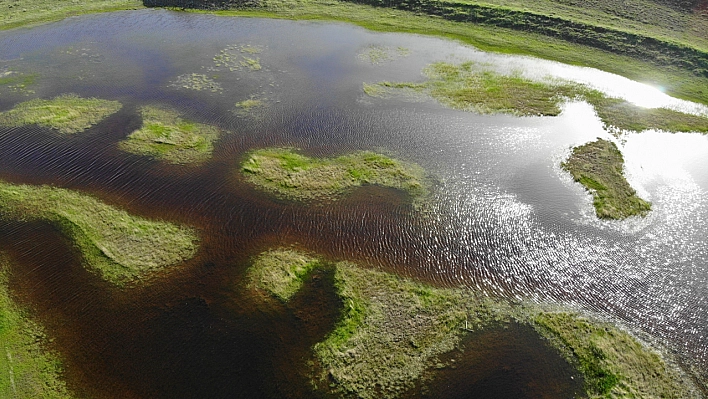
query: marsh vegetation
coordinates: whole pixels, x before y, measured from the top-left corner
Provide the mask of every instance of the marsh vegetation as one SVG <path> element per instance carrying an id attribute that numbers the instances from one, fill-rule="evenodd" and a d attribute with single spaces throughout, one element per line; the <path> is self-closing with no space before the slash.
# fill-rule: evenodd
<path id="1" fill-rule="evenodd" d="M 685 381 L 656 353 L 628 333 L 608 323 L 590 319 L 576 313 L 555 310 L 551 311 L 529 304 L 512 304 L 505 301 L 480 297 L 471 290 L 459 288 L 439 288 L 384 272 L 361 267 L 346 261 L 333 263 L 292 249 L 275 249 L 261 254 L 253 263 L 249 272 L 251 284 L 286 301 L 300 290 L 306 277 L 316 268 L 334 269 L 334 287 L 341 302 L 341 317 L 333 331 L 313 348 L 317 366 L 313 376 L 313 383 L 317 388 L 350 397 L 369 398 L 397 398 L 439 369 L 451 366 L 442 360 L 442 355 L 459 348 L 465 334 L 514 322 L 531 325 L 554 347 L 585 380 L 585 393 L 590 397 L 648 397 L 683 398 L 690 394 Z"/>
<path id="2" fill-rule="evenodd" d="M 363 151 L 332 158 L 314 158 L 303 155 L 291 148 L 267 148 L 250 152 L 242 163 L 241 170 L 247 180 L 256 186 L 283 199 L 297 201 L 335 201 L 356 187 L 364 185 L 376 185 L 398 189 L 406 192 L 413 198 L 421 198 L 426 195 L 425 172 L 418 166 L 369 151 Z"/>
<path id="3" fill-rule="evenodd" d="M 15 302 L 8 286 L 8 282 L 11 272 L 11 263 L 6 253 L 0 253 L 0 349 L 2 353 L 0 360 L 0 397 L 16 399 L 33 399 L 37 398 L 68 399 L 73 397 L 67 390 L 66 385 L 62 378 L 62 367 L 59 355 L 49 348 L 49 339 L 41 326 L 32 320 L 28 311 Z"/>
<path id="4" fill-rule="evenodd" d="M 623 219 L 634 215 L 643 216 L 651 210 L 651 204 L 637 196 L 635 191 L 629 184 L 623 175 L 624 161 L 621 153 L 613 142 L 601 139 L 574 148 L 570 157 L 561 166 L 572 175 L 575 181 L 583 185 L 594 196 L 593 203 L 598 217 L 606 219 Z"/>
<path id="5" fill-rule="evenodd" d="M 213 143 L 219 138 L 219 130 L 215 127 L 195 122 L 188 121 L 181 117 L 177 111 L 166 107 L 154 106 L 143 106 L 140 110 L 143 121 L 142 127 L 129 135 L 126 140 L 122 141 L 119 146 L 122 150 L 137 154 L 145 155 L 174 164 L 198 164 L 206 161 L 211 158 L 214 147 Z"/>
<path id="6" fill-rule="evenodd" d="M 81 132 L 98 123 L 110 115 L 120 110 L 122 106 L 119 102 L 92 98 L 82 98 L 73 94 L 64 94 L 49 100 L 35 99 L 16 105 L 13 109 L 0 113 L 0 125 L 12 127 L 31 125 L 37 125 L 56 130 L 63 134 L 72 134 Z"/>
<path id="7" fill-rule="evenodd" d="M 106 280 L 119 286 L 137 282 L 167 268 L 193 257 L 197 250 L 199 238 L 193 229 L 166 222 L 150 220 L 131 215 L 122 210 L 102 202 L 91 196 L 69 190 L 47 186 L 18 185 L 0 182 L 0 207 L 2 218 L 7 220 L 28 221 L 45 221 L 51 223 L 72 239 L 80 251 L 87 268 L 96 273 Z"/>

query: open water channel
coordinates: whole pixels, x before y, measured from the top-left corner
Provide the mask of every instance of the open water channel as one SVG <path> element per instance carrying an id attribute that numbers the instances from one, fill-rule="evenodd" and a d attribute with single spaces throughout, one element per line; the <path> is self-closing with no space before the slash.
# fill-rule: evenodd
<path id="1" fill-rule="evenodd" d="M 338 316 L 336 296 L 326 287 L 310 287 L 299 313 L 259 313 L 239 287 L 251 258 L 266 249 L 293 244 L 334 259 L 347 259 L 446 286 L 462 286 L 505 298 L 557 303 L 607 315 L 651 336 L 706 376 L 708 368 L 708 160 L 708 136 L 644 132 L 617 139 L 607 133 L 589 105 L 569 102 L 559 117 L 488 116 L 445 109 L 433 100 L 422 98 L 371 98 L 362 91 L 363 82 L 424 80 L 420 70 L 432 62 L 470 60 L 505 73 L 575 80 L 649 106 L 663 105 L 705 115 L 705 107 L 670 99 L 654 88 L 599 71 L 528 58 L 488 54 L 448 41 L 413 35 L 375 33 L 344 24 L 221 17 L 150 10 L 72 18 L 49 25 L 0 33 L 0 71 L 18 71 L 38 77 L 30 92 L 0 88 L 0 112 L 34 97 L 49 98 L 64 93 L 121 101 L 123 110 L 81 134 L 65 136 L 38 127 L 0 128 L 0 179 L 16 183 L 51 184 L 89 193 L 137 214 L 198 227 L 203 241 L 198 256 L 143 287 L 119 290 L 85 270 L 67 240 L 46 224 L 0 223 L 0 249 L 8 251 L 17 262 L 10 284 L 14 293 L 37 314 L 64 360 L 68 385 L 84 397 L 133 398 L 311 397 L 306 371 L 310 347 L 330 331 Z M 308 155 L 330 156 L 368 148 L 419 164 L 429 172 L 433 184 L 432 205 L 419 213 L 400 192 L 374 187 L 361 188 L 342 201 L 317 207 L 273 200 L 238 177 L 239 162 L 248 150 L 272 146 L 298 147 Z M 519 369 L 515 382 L 546 381 L 534 390 L 518 390 L 506 379 L 483 379 L 462 373 L 449 376 L 446 397 L 465 397 L 465 392 L 487 393 L 487 397 L 546 397 L 565 371 L 521 328 L 481 334 L 476 370 Z M 603 222 L 595 218 L 590 196 L 559 167 L 572 147 L 598 138 L 616 140 L 625 155 L 627 179 L 654 208 L 647 218 Z M 211 161 L 199 166 L 173 166 L 119 151 L 116 144 L 141 125 L 140 105 L 167 104 L 195 121 L 216 125 L 224 131 Z M 218 84 L 200 91 L 174 83 L 190 74 L 203 74 Z M 213 60 L 224 49 L 235 57 L 257 58 L 260 69 L 237 63 L 219 67 Z M 234 104 L 253 97 L 266 105 L 248 112 L 239 111 Z M 558 386 L 559 397 L 578 388 Z"/>

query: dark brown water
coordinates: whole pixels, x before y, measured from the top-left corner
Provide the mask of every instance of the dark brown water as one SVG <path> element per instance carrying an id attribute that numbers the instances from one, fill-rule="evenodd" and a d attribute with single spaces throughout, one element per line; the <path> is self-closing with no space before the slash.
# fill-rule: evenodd
<path id="1" fill-rule="evenodd" d="M 123 110 L 85 132 L 68 138 L 37 127 L 0 129 L 0 178 L 17 183 L 50 184 L 88 192 L 136 214 L 188 224 L 200 229 L 203 240 L 199 255 L 143 288 L 119 291 L 82 269 L 79 256 L 64 238 L 47 225 L 0 225 L 0 242 L 18 264 L 11 282 L 13 291 L 38 314 L 65 360 L 68 384 L 83 397 L 130 398 L 312 397 L 307 376 L 312 345 L 323 338 L 337 319 L 339 306 L 326 274 L 316 276 L 288 308 L 262 308 L 240 288 L 250 258 L 267 248 L 291 244 L 337 259 L 347 259 L 444 285 L 463 285 L 500 297 L 559 302 L 609 314 L 651 334 L 701 369 L 706 371 L 708 320 L 706 229 L 708 176 L 703 168 L 708 140 L 656 134 L 653 139 L 628 138 L 625 153 L 631 181 L 655 206 L 647 220 L 612 223 L 595 221 L 589 199 L 557 166 L 572 146 L 606 135 L 589 106 L 571 103 L 558 118 L 521 118 L 477 115 L 443 109 L 433 102 L 372 99 L 362 94 L 362 82 L 422 79 L 420 70 L 432 61 L 471 59 L 510 70 L 605 79 L 595 72 L 524 58 L 492 56 L 451 43 L 417 36 L 376 34 L 345 25 L 212 17 L 151 10 L 82 17 L 37 28 L 0 33 L 0 68 L 37 73 L 36 93 L 17 93 L 0 86 L 0 111 L 33 97 L 49 98 L 67 92 L 121 101 Z M 431 173 L 434 189 L 431 213 L 417 213 L 402 193 L 375 187 L 362 188 L 340 203 L 314 207 L 274 201 L 243 182 L 235 171 L 245 151 L 266 146 L 295 146 L 312 155 L 331 155 L 369 148 L 419 163 Z M 488 397 L 570 397 L 576 389 L 563 362 L 528 330 L 515 326 L 482 334 L 474 356 L 461 358 L 462 366 L 442 375 L 435 391 L 452 398 L 487 392 Z M 200 167 L 171 166 L 119 151 L 115 144 L 141 125 L 138 107 L 155 103 L 171 105 L 193 120 L 217 125 L 225 131 L 210 162 Z M 232 44 L 260 47 L 260 71 L 216 69 L 212 57 Z M 206 74 L 222 86 L 222 92 L 197 91 L 170 87 L 178 76 L 190 73 Z M 409 49 L 409 55 L 392 57 L 379 65 L 357 56 L 373 45 Z M 252 97 L 263 98 L 269 106 L 251 117 L 235 113 L 235 103 Z M 691 153 L 687 160 L 677 156 L 657 165 L 651 147 L 671 154 Z M 528 388 L 534 380 L 554 389 Z"/>

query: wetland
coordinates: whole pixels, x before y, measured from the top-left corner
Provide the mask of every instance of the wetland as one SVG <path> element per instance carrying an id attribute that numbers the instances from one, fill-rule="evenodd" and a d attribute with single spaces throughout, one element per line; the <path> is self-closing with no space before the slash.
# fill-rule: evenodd
<path id="1" fill-rule="evenodd" d="M 416 35 L 372 32 L 345 24 L 227 17 L 156 9 L 84 16 L 43 26 L 0 32 L 1 70 L 33 78 L 0 84 L 0 213 L 2 329 L 14 353 L 32 352 L 39 363 L 1 369 L 3 393 L 34 386 L 39 378 L 61 397 L 117 398 L 280 397 L 504 397 L 704 397 L 708 365 L 705 250 L 708 178 L 702 165 L 708 154 L 704 105 L 674 99 L 617 75 L 528 57 L 487 53 L 461 43 Z M 586 188 L 599 195 L 599 177 L 572 177 L 574 163 L 588 143 L 605 144 L 620 191 L 644 197 L 638 216 L 603 219 Z M 637 105 L 636 92 L 656 102 L 654 109 Z M 37 331 L 31 345 L 22 331 Z"/>

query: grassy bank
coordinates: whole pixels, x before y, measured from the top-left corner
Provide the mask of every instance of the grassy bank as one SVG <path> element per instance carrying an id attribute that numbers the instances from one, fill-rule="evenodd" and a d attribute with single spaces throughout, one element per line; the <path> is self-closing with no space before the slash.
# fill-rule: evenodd
<path id="1" fill-rule="evenodd" d="M 60 20 L 69 17 L 83 14 L 133 9 L 143 8 L 143 0 L 20 0 L 0 0 L 0 30 L 10 29 L 21 26 L 32 25 Z"/>
<path id="2" fill-rule="evenodd" d="M 636 106 L 624 100 L 610 97 L 582 85 L 562 81 L 548 82 L 537 82 L 515 75 L 510 76 L 502 75 L 471 62 L 456 64 L 437 62 L 425 68 L 422 73 L 429 79 L 421 83 L 399 82 L 364 83 L 364 92 L 370 96 L 383 98 L 394 95 L 398 92 L 406 95 L 412 91 L 428 95 L 450 108 L 486 114 L 503 113 L 521 116 L 554 116 L 560 114 L 562 103 L 571 100 L 584 100 L 591 104 L 606 127 L 611 130 L 640 131 L 651 129 L 658 129 L 671 132 L 708 132 L 708 118 L 683 113 L 666 109 L 649 109 Z"/>
<path id="3" fill-rule="evenodd" d="M 168 267 L 175 265 L 191 257 L 196 253 L 198 238 L 194 230 L 165 222 L 148 220 L 131 215 L 124 211 L 104 203 L 90 196 L 69 190 L 45 186 L 14 185 L 0 181 L 0 209 L 2 218 L 23 221 L 43 220 L 52 223 L 73 240 L 80 251 L 87 267 L 108 281 L 120 286 L 130 283 L 134 283 Z"/>
<path id="4" fill-rule="evenodd" d="M 277 249 L 260 254 L 249 271 L 250 285 L 286 301 L 302 287 L 304 277 L 318 267 L 334 268 L 334 285 L 342 304 L 340 321 L 324 340 L 314 346 L 313 351 L 318 366 L 313 377 L 315 388 L 347 397 L 370 398 L 397 398 L 423 380 L 434 377 L 435 369 L 448 366 L 440 360 L 442 355 L 458 348 L 465 334 L 512 321 L 532 326 L 583 377 L 587 397 L 638 398 L 686 398 L 695 396 L 688 383 L 656 353 L 642 344 L 628 333 L 606 322 L 594 321 L 575 313 L 544 310 L 533 304 L 512 305 L 505 301 L 480 298 L 472 290 L 460 288 L 438 288 L 380 271 L 363 268 L 349 262 L 330 263 L 314 256 L 290 249 Z"/>
<path id="5" fill-rule="evenodd" d="M 14 127 L 34 124 L 56 130 L 64 134 L 72 134 L 81 132 L 98 123 L 108 116 L 118 111 L 122 106 L 119 102 L 92 98 L 82 98 L 73 94 L 64 94 L 49 100 L 35 99 L 16 105 L 13 109 L 0 113 L 0 126 Z"/>
<path id="6" fill-rule="evenodd" d="M 283 199 L 297 201 L 333 201 L 355 188 L 364 185 L 378 185 L 406 191 L 414 198 L 422 198 L 427 192 L 424 183 L 424 172 L 419 166 L 407 163 L 368 151 L 364 151 L 332 158 L 311 158 L 297 153 L 294 149 L 282 148 L 268 148 L 254 151 L 248 154 L 242 165 L 241 170 L 247 180 L 258 187 Z"/>
<path id="7" fill-rule="evenodd" d="M 153 106 L 145 106 L 140 109 L 143 120 L 142 127 L 129 135 L 126 139 L 119 144 L 119 148 L 128 152 L 145 155 L 174 164 L 196 164 L 204 162 L 211 158 L 214 149 L 213 144 L 219 137 L 219 130 L 212 126 L 185 120 L 174 110 L 169 108 Z"/>
<path id="8" fill-rule="evenodd" d="M 48 398 L 55 399 L 68 399 L 72 397 L 68 391 L 64 382 L 61 378 L 62 372 L 61 362 L 56 354 L 47 349 L 48 340 L 41 326 L 30 320 L 28 313 L 14 302 L 8 287 L 8 279 L 10 271 L 10 264 L 8 258 L 0 252 L 0 398 L 25 399 Z"/>
<path id="9" fill-rule="evenodd" d="M 614 143 L 602 139 L 574 148 L 569 159 L 562 163 L 562 167 L 572 175 L 575 181 L 581 183 L 586 189 L 592 193 L 594 198 L 593 203 L 598 217 L 606 219 L 622 219 L 636 215 L 643 216 L 647 214 L 651 208 L 651 204 L 638 197 L 624 177 L 623 173 L 624 161 L 622 155 Z"/>

